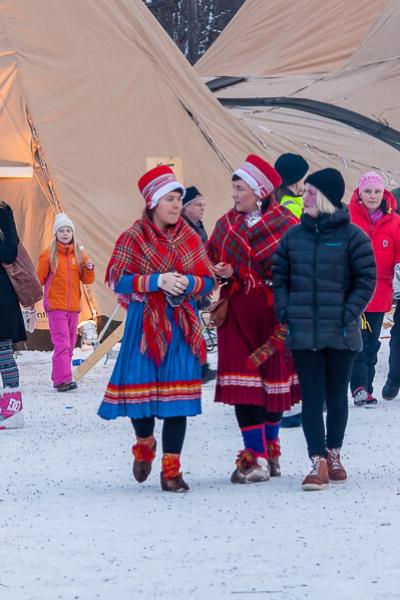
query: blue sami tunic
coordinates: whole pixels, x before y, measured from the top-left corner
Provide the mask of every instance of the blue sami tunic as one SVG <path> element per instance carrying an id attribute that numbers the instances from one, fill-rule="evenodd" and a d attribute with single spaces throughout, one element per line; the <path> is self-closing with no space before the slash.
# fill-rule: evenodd
<path id="1" fill-rule="evenodd" d="M 166 311 L 172 326 L 172 338 L 163 361 L 158 365 L 146 354 L 142 354 L 139 348 L 142 335 L 143 314 L 145 303 L 138 300 L 130 302 L 127 313 L 126 324 L 119 354 L 102 402 L 97 413 L 104 419 L 113 419 L 122 416 L 138 419 L 153 416 L 161 418 L 177 416 L 193 416 L 201 413 L 201 366 L 198 357 L 193 354 L 174 318 L 173 312 L 175 309 L 167 304 Z M 122 276 L 114 291 L 121 294 L 132 294 L 134 275 Z M 210 277 L 202 277 L 203 285 L 198 294 L 205 295 L 212 290 L 214 283 Z M 157 284 L 158 274 L 148 276 L 147 293 L 159 291 Z M 190 293 L 196 284 L 193 276 L 187 275 L 189 283 L 186 293 Z M 197 312 L 196 301 L 191 298 L 190 303 Z"/>

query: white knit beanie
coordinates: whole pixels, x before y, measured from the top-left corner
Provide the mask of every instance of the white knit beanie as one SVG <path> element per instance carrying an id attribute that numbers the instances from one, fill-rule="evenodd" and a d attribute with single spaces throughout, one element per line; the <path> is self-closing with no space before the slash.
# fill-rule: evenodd
<path id="1" fill-rule="evenodd" d="M 55 236 L 57 232 L 60 228 L 65 227 L 70 227 L 74 233 L 75 229 L 75 228 L 73 223 L 69 217 L 64 213 L 58 213 L 55 218 L 55 219 L 53 227 L 53 232 Z"/>

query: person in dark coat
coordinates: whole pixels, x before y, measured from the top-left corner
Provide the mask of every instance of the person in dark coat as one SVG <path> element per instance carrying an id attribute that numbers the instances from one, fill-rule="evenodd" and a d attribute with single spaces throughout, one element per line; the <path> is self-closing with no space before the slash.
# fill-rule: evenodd
<path id="1" fill-rule="evenodd" d="M 278 202 L 298 218 L 302 217 L 303 201 L 304 181 L 309 169 L 309 164 L 301 155 L 290 153 L 284 153 L 277 158 L 274 167 L 282 178 L 282 185 L 277 189 L 276 195 Z"/>
<path id="2" fill-rule="evenodd" d="M 291 153 L 284 153 L 279 156 L 275 163 L 274 167 L 282 178 L 282 184 L 277 190 L 276 195 L 277 201 L 299 219 L 302 213 L 303 205 L 304 182 L 310 167 L 308 163 L 303 156 Z M 293 406 L 289 411 L 283 413 L 281 428 L 301 427 L 301 402 Z"/>
<path id="3" fill-rule="evenodd" d="M 277 318 L 288 327 L 286 345 L 292 352 L 300 382 L 303 405 L 303 428 L 312 464 L 311 473 L 303 480 L 303 490 L 318 490 L 326 488 L 329 482 L 341 483 L 346 481 L 347 474 L 339 458 L 348 418 L 348 404 L 347 393 L 350 376 L 356 353 L 362 349 L 360 318 L 374 292 L 376 277 L 375 261 L 369 238 L 356 226 L 350 223 L 348 207 L 341 203 L 345 188 L 344 179 L 338 170 L 328 168 L 311 174 L 305 181 L 304 210 L 300 224 L 291 228 L 283 237 L 273 258 L 273 285 Z M 324 401 L 327 407 L 326 434 L 323 413 Z"/>
<path id="4" fill-rule="evenodd" d="M 193 229 L 198 233 L 204 244 L 206 244 L 208 237 L 202 219 L 204 215 L 206 204 L 206 200 L 199 190 L 195 186 L 186 187 L 186 193 L 183 202 L 182 216 L 189 225 Z"/>
<path id="5" fill-rule="evenodd" d="M 203 244 L 207 244 L 208 236 L 202 220 L 203 218 L 206 206 L 206 200 L 196 186 L 189 186 L 183 199 L 183 203 L 182 216 L 187 223 L 200 237 L 203 243 Z M 214 379 L 216 375 L 216 369 L 211 369 L 207 360 L 202 366 L 202 382 L 206 383 Z M 199 310 L 207 310 L 211 303 L 209 296 L 204 296 L 197 303 Z"/>
<path id="6" fill-rule="evenodd" d="M 390 347 L 389 362 L 389 370 L 387 378 L 382 390 L 382 398 L 390 401 L 394 399 L 398 396 L 400 389 L 400 267 L 396 265 L 393 289 L 393 295 L 396 305 L 393 316 L 393 325 L 391 329 L 389 347 Z M 397 203 L 396 212 L 400 216 L 400 186 L 391 191 Z"/>
<path id="7" fill-rule="evenodd" d="M 0 429 L 19 428 L 23 426 L 22 405 L 22 398 L 19 389 L 19 371 L 13 353 L 13 343 L 26 340 L 26 332 L 19 302 L 9 277 L 3 265 L 13 263 L 17 256 L 19 240 L 11 207 L 4 202 L 0 202 L 0 372 L 4 389 L 0 397 Z"/>

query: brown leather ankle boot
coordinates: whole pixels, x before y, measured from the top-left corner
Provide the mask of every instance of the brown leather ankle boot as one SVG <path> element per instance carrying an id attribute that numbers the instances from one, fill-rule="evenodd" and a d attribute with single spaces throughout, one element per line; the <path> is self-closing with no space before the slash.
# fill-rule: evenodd
<path id="1" fill-rule="evenodd" d="M 347 475 L 346 471 L 341 462 L 340 455 L 340 448 L 335 448 L 331 449 L 328 449 L 327 462 L 329 481 L 336 484 L 341 484 L 347 482 Z"/>
<path id="2" fill-rule="evenodd" d="M 320 456 L 311 456 L 312 468 L 311 472 L 307 475 L 302 484 L 303 490 L 306 491 L 318 491 L 329 488 L 329 483 L 327 461 L 324 457 Z"/>

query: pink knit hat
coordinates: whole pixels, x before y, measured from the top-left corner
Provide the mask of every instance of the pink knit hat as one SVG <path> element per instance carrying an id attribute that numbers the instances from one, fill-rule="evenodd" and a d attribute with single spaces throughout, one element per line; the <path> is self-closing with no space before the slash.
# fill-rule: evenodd
<path id="1" fill-rule="evenodd" d="M 360 179 L 359 184 L 359 193 L 361 194 L 364 190 L 369 188 L 378 189 L 384 191 L 385 187 L 382 177 L 372 170 L 363 174 Z"/>

